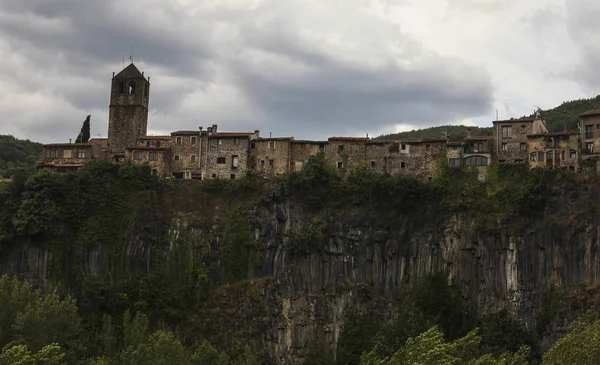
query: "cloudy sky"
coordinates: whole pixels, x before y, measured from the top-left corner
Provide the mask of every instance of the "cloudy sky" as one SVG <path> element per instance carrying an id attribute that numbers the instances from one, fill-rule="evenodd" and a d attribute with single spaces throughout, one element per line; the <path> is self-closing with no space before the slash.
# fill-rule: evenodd
<path id="1" fill-rule="evenodd" d="M 92 135 L 107 135 L 109 89 L 112 72 L 119 72 L 133 49 L 134 63 L 151 78 L 149 134 L 162 134 L 181 129 L 195 129 L 217 123 L 220 131 L 252 131 L 259 128 L 264 135 L 319 139 L 334 135 L 374 135 L 450 123 L 489 126 L 498 109 L 501 119 L 530 114 L 535 107 L 552 108 L 563 101 L 599 95 L 600 63 L 600 0 L 163 0 L 0 0 L 0 133 L 43 142 L 56 142 L 75 138 L 86 115 L 92 114 Z"/>

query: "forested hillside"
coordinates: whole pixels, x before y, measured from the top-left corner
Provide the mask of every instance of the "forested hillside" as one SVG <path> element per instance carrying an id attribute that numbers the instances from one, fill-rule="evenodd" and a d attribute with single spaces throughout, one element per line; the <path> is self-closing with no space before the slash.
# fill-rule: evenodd
<path id="1" fill-rule="evenodd" d="M 565 127 L 569 130 L 577 130 L 577 124 L 579 120 L 579 115 L 586 111 L 600 109 L 600 96 L 593 98 L 576 100 L 564 102 L 559 106 L 546 110 L 539 109 L 537 112 L 546 120 L 549 132 L 558 132 L 563 131 Z M 493 130 L 491 126 L 493 120 L 489 120 L 490 127 L 473 127 L 458 125 L 451 125 L 426 128 L 404 132 L 384 135 L 375 138 L 379 140 L 413 140 L 425 138 L 444 138 L 446 132 L 450 140 L 460 140 L 467 136 L 467 129 L 471 128 L 473 136 L 488 135 L 493 135 Z M 534 117 L 533 113 L 529 115 L 521 117 Z"/>
<path id="2" fill-rule="evenodd" d="M 0 178 L 8 178 L 20 172 L 26 174 L 34 172 L 36 162 L 41 159 L 43 149 L 42 144 L 30 141 L 31 140 L 20 140 L 10 135 L 0 135 Z"/>

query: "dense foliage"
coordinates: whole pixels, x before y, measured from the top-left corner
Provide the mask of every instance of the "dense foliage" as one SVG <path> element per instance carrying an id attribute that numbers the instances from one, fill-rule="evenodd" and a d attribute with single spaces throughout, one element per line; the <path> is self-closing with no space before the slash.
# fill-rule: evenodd
<path id="1" fill-rule="evenodd" d="M 29 141 L 30 140 L 21 140 L 9 135 L 0 135 L 0 181 L 4 178 L 9 178 L 15 175 L 20 174 L 26 175 L 35 171 L 36 162 L 41 159 L 43 149 L 42 144 Z"/>

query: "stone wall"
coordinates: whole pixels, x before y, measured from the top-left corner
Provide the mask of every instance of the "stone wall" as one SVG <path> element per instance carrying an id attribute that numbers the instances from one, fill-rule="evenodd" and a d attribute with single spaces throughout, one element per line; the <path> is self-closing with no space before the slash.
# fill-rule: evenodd
<path id="1" fill-rule="evenodd" d="M 325 147 L 325 158 L 328 163 L 344 172 L 351 171 L 356 168 L 357 164 L 361 161 L 366 160 L 366 143 L 368 142 L 368 138 L 330 138 L 327 145 Z"/>
<path id="2" fill-rule="evenodd" d="M 290 170 L 297 171 L 301 171 L 304 165 L 309 161 L 312 156 L 314 156 L 320 152 L 324 152 L 328 141 L 292 141 L 290 145 Z"/>
<path id="3" fill-rule="evenodd" d="M 290 151 L 292 138 L 260 138 L 252 141 L 251 146 L 248 167 L 260 177 L 269 178 L 278 175 L 282 175 L 289 172 L 290 162 Z"/>
<path id="4" fill-rule="evenodd" d="M 582 116 L 581 121 L 582 127 L 581 131 L 582 135 L 583 148 L 585 148 L 588 143 L 592 143 L 593 147 L 592 152 L 584 151 L 584 154 L 600 154 L 600 115 L 592 115 L 588 116 Z"/>
<path id="5" fill-rule="evenodd" d="M 200 150 L 201 144 L 200 142 L 201 136 L 199 131 L 180 131 L 171 134 L 171 171 L 173 176 L 177 178 L 182 178 L 189 179 L 193 177 L 196 178 L 200 178 L 201 174 Z M 202 140 L 204 140 L 205 136 L 202 136 Z M 203 150 L 206 147 L 202 146 Z"/>
<path id="6" fill-rule="evenodd" d="M 216 134 L 208 139 L 208 158 L 206 170 L 206 178 L 233 179 L 237 179 L 246 176 L 248 169 L 248 159 L 250 144 L 250 139 L 249 135 L 227 136 Z M 234 166 L 234 157 L 237 157 L 237 167 Z"/>
<path id="7" fill-rule="evenodd" d="M 152 147 L 138 146 L 126 149 L 126 160 L 138 165 L 147 165 L 151 168 L 152 174 L 161 177 L 159 178 L 171 177 L 171 160 L 170 149 L 167 147 Z"/>
<path id="8" fill-rule="evenodd" d="M 580 157 L 580 139 L 579 134 L 575 133 L 565 134 L 553 133 L 548 135 L 530 136 L 528 148 L 529 154 L 529 163 L 531 168 L 540 167 L 554 168 L 559 167 L 566 168 L 573 171 L 580 171 L 580 165 L 579 161 Z"/>

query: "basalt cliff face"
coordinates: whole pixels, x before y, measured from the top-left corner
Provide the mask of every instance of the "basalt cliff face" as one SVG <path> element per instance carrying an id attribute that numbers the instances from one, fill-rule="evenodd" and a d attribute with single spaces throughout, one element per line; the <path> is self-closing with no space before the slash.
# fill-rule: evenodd
<path id="1" fill-rule="evenodd" d="M 231 336 L 249 342 L 255 350 L 263 352 L 282 363 L 289 363 L 304 351 L 312 334 L 319 332 L 333 349 L 337 344 L 345 314 L 357 311 L 374 311 L 384 318 L 394 316 L 394 304 L 402 297 L 402 291 L 418 278 L 430 273 L 444 271 L 452 285 L 457 285 L 480 313 L 491 313 L 505 308 L 527 327 L 533 328 L 543 300 L 552 286 L 560 288 L 571 310 L 577 310 L 597 299 L 596 291 L 600 284 L 599 243 L 600 229 L 591 194 L 574 191 L 555 191 L 544 209 L 515 224 L 515 216 L 499 221 L 491 228 L 479 229 L 470 212 L 415 217 L 404 211 L 393 219 L 383 219 L 377 214 L 357 207 L 341 212 L 320 213 L 318 217 L 306 211 L 301 198 L 289 192 L 282 184 L 256 200 L 244 202 L 258 245 L 247 247 L 249 257 L 258 253 L 260 257 L 250 269 L 250 279 L 242 283 L 220 286 L 214 294 L 219 305 L 213 311 L 213 326 Z M 166 232 L 157 239 L 157 222 L 140 218 L 133 229 L 122 257 L 121 267 L 124 274 L 142 274 L 153 271 L 159 246 L 165 245 L 164 236 L 171 248 L 179 244 L 178 236 L 186 236 L 189 243 L 217 247 L 221 238 L 219 227 L 230 211 L 216 199 L 200 210 L 189 203 L 173 208 L 168 222 L 163 222 Z M 42 284 L 48 277 L 54 254 L 43 242 L 29 240 L 16 243 L 1 256 L 0 273 L 18 274 L 33 283 Z M 84 276 L 105 277 L 110 266 L 103 246 L 86 249 L 80 266 Z M 557 314 L 546 336 L 548 344 L 565 330 L 566 320 Z"/>

